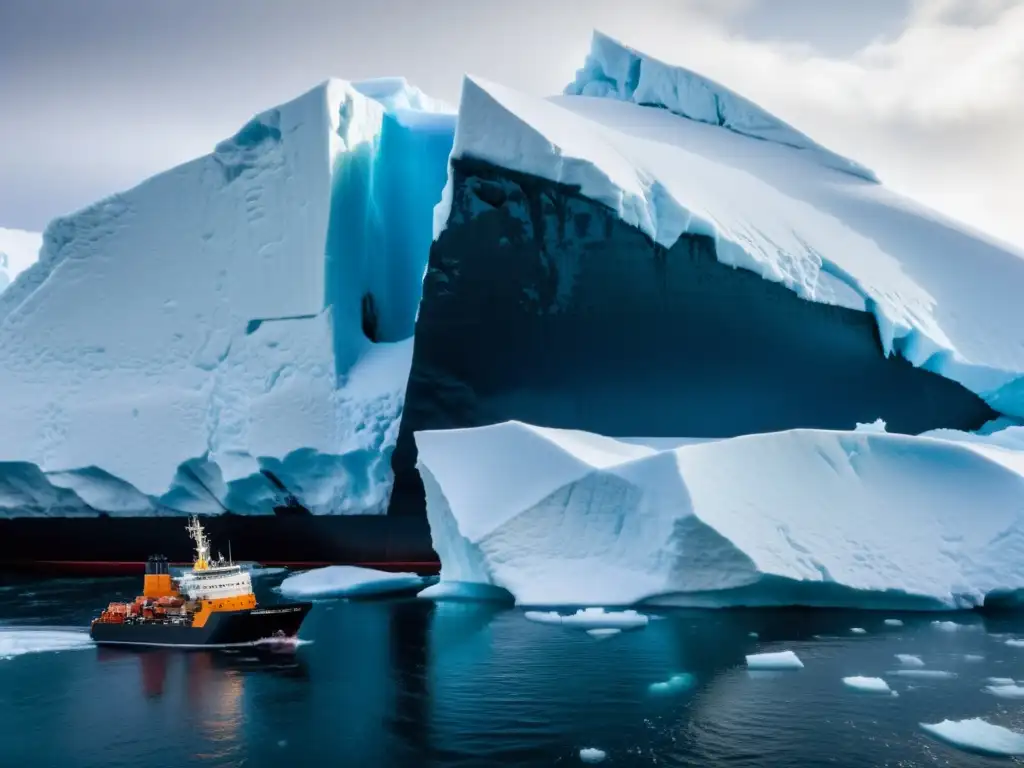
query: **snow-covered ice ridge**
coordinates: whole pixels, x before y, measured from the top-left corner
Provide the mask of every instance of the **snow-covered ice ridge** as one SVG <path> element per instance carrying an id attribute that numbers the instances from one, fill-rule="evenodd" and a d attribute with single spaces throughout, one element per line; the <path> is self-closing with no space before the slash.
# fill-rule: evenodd
<path id="1" fill-rule="evenodd" d="M 508 590 L 520 605 L 627 605 L 642 602 L 710 606 L 791 604 L 925 610 L 976 607 L 994 592 L 1024 589 L 1024 451 L 1003 446 L 1024 445 L 1024 427 L 1011 427 L 995 434 L 992 441 L 851 431 L 794 430 L 697 443 L 664 450 L 578 431 L 540 428 L 515 421 L 481 428 L 416 433 L 433 544 L 442 561 L 441 581 L 487 584 Z"/>
<path id="2" fill-rule="evenodd" d="M 398 78 L 352 83 L 331 79 L 285 105 L 260 113 L 210 154 L 152 178 L 137 187 L 54 222 L 45 230 L 40 258 L 0 295 L 0 513 L 139 515 L 185 511 L 266 513 L 293 498 L 315 513 L 384 513 L 391 487 L 390 452 L 396 437 L 411 357 L 411 339 L 432 232 L 431 210 L 443 186 L 455 121 L 454 111 Z"/>
<path id="3" fill-rule="evenodd" d="M 38 233 L 15 229 L 0 228 L 0 292 L 3 292 L 16 277 L 36 262 L 42 242 L 42 235 Z"/>
<path id="4" fill-rule="evenodd" d="M 465 79 L 452 158 L 474 159 L 578 188 L 583 196 L 603 204 L 667 249 L 686 233 L 713 237 L 719 261 L 783 284 L 807 300 L 839 305 L 873 313 L 886 354 L 898 353 L 914 364 L 959 382 L 1005 415 L 1024 416 L 1024 334 L 1019 298 L 1024 287 L 1024 254 L 899 196 L 875 181 L 872 172 L 823 148 L 757 106 L 701 76 L 657 61 L 596 33 L 587 63 L 561 97 L 537 98 L 476 78 Z M 451 174 L 433 223 L 435 239 L 445 230 L 454 193 Z"/>

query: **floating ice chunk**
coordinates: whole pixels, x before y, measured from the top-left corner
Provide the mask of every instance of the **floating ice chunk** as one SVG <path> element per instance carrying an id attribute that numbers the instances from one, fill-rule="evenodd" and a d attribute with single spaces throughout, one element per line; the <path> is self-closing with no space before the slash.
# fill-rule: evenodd
<path id="1" fill-rule="evenodd" d="M 1006 645 L 1017 648 L 1024 648 L 1024 640 L 1018 639 L 1009 639 L 1005 641 Z"/>
<path id="2" fill-rule="evenodd" d="M 0 632 L 0 660 L 8 660 L 21 655 L 40 652 L 54 652 L 83 649 L 92 646 L 92 641 L 85 631 L 20 628 L 2 628 Z"/>
<path id="3" fill-rule="evenodd" d="M 985 656 L 978 654 L 964 654 L 964 660 L 968 662 L 979 662 L 984 661 Z"/>
<path id="4" fill-rule="evenodd" d="M 871 693 L 883 693 L 892 695 L 896 695 L 896 692 L 892 691 L 884 679 L 875 677 L 852 676 L 841 679 L 845 685 L 859 691 Z"/>
<path id="5" fill-rule="evenodd" d="M 502 588 L 487 584 L 452 581 L 440 581 L 421 590 L 417 596 L 424 599 L 443 600 L 500 601 L 513 601 L 511 594 Z"/>
<path id="6" fill-rule="evenodd" d="M 904 626 L 904 621 L 897 619 L 886 619 L 883 623 L 887 626 L 900 627 Z"/>
<path id="7" fill-rule="evenodd" d="M 747 667 L 752 670 L 783 670 L 803 668 L 803 664 L 794 652 L 787 651 L 746 655 Z"/>
<path id="8" fill-rule="evenodd" d="M 865 634 L 867 633 L 866 629 L 858 627 L 850 628 L 850 632 L 853 634 Z"/>
<path id="9" fill-rule="evenodd" d="M 971 629 L 972 627 L 951 621 L 932 621 L 930 625 L 934 628 L 942 631 L 951 632 L 957 631 L 963 629 Z"/>
<path id="10" fill-rule="evenodd" d="M 529 620 L 541 623 L 560 624 L 567 626 L 603 628 L 617 628 L 622 629 L 646 626 L 649 620 L 647 616 L 632 610 L 613 612 L 608 612 L 601 608 L 587 608 L 578 610 L 575 614 L 564 616 L 556 612 L 526 611 L 524 616 Z"/>
<path id="11" fill-rule="evenodd" d="M 622 630 L 618 628 L 592 628 L 587 630 L 586 629 L 587 634 L 597 638 L 604 638 L 613 636 L 621 633 Z"/>
<path id="12" fill-rule="evenodd" d="M 749 635 L 748 636 L 755 639 L 759 637 L 759 634 L 756 632 L 751 632 L 747 634 Z"/>
<path id="13" fill-rule="evenodd" d="M 997 677 L 990 677 L 986 679 L 988 683 L 993 686 L 1011 686 L 1015 684 L 1015 680 L 1011 678 Z"/>
<path id="14" fill-rule="evenodd" d="M 413 573 L 394 573 L 352 566 L 331 566 L 300 573 L 285 579 L 278 588 L 281 594 L 291 598 L 365 597 L 408 592 L 423 586 L 425 578 Z"/>
<path id="15" fill-rule="evenodd" d="M 920 723 L 921 728 L 937 739 L 966 751 L 995 756 L 1013 756 L 1024 755 L 1024 735 L 1000 726 L 991 724 L 980 718 L 975 718 L 959 721 L 945 720 L 936 724 Z"/>
<path id="16" fill-rule="evenodd" d="M 682 673 L 671 676 L 667 681 L 653 683 L 648 688 L 649 692 L 653 694 L 660 695 L 675 693 L 692 687 L 696 681 L 695 677 L 689 673 Z"/>
<path id="17" fill-rule="evenodd" d="M 585 748 L 580 750 L 579 755 L 581 761 L 588 764 L 594 764 L 599 763 L 605 760 L 607 756 L 605 751 L 595 748 Z"/>
<path id="18" fill-rule="evenodd" d="M 866 423 L 856 423 L 855 431 L 860 432 L 865 432 L 886 433 L 886 422 L 880 418 L 877 418 L 874 422 Z"/>
<path id="19" fill-rule="evenodd" d="M 942 670 L 910 669 L 901 669 L 888 672 L 887 674 L 922 679 L 952 679 L 957 677 L 956 673 Z"/>
<path id="20" fill-rule="evenodd" d="M 1012 681 L 1008 684 L 991 685 L 984 688 L 985 691 L 1001 698 L 1016 699 L 1024 699 L 1024 686 L 1015 685 Z"/>
<path id="21" fill-rule="evenodd" d="M 909 654 L 896 654 L 896 658 L 900 661 L 900 663 L 907 667 L 919 668 L 925 666 L 923 661 L 920 656 Z"/>

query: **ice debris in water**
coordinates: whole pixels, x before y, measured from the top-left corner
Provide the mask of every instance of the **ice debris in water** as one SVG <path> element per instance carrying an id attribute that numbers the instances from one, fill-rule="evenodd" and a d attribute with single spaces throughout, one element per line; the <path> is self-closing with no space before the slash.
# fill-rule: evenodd
<path id="1" fill-rule="evenodd" d="M 885 680 L 875 677 L 852 676 L 841 679 L 846 686 L 859 691 L 870 693 L 883 693 L 897 696 L 896 692 L 891 690 Z"/>
<path id="2" fill-rule="evenodd" d="M 886 626 L 901 627 L 904 625 L 903 621 L 898 619 L 887 619 L 883 622 Z"/>
<path id="3" fill-rule="evenodd" d="M 993 725 L 980 718 L 974 718 L 960 721 L 945 720 L 937 724 L 920 723 L 920 727 L 930 735 L 941 741 L 966 751 L 995 756 L 1015 756 L 1024 755 L 1024 735 L 1001 726 Z"/>
<path id="4" fill-rule="evenodd" d="M 746 662 L 749 669 L 754 670 L 783 670 L 803 668 L 803 664 L 794 652 L 788 650 L 779 652 L 746 655 Z"/>
<path id="5" fill-rule="evenodd" d="M 896 654 L 896 658 L 905 666 L 910 667 L 915 667 L 919 668 L 925 666 L 923 661 L 918 655 L 906 654 Z"/>
<path id="6" fill-rule="evenodd" d="M 1024 699 L 1024 686 L 1019 686 L 1012 682 L 1008 684 L 992 685 L 986 686 L 985 691 L 998 697 L 1012 699 Z"/>
<path id="7" fill-rule="evenodd" d="M 667 681 L 653 683 L 648 688 L 649 692 L 653 694 L 660 695 L 675 693 L 692 687 L 696 681 L 694 676 L 689 673 L 682 673 L 671 676 Z"/>
<path id="8" fill-rule="evenodd" d="M 759 637 L 759 634 L 756 632 L 750 632 L 749 631 L 748 636 L 755 639 Z"/>
<path id="9" fill-rule="evenodd" d="M 957 677 L 956 673 L 942 670 L 910 669 L 901 669 L 888 672 L 887 674 L 921 679 L 952 679 Z"/>
<path id="10" fill-rule="evenodd" d="M 647 616 L 631 610 L 607 612 L 602 608 L 586 608 L 577 610 L 575 614 L 563 616 L 555 611 L 546 612 L 542 611 L 526 611 L 525 616 L 528 620 L 540 623 L 559 624 L 567 626 L 602 628 L 617 628 L 622 629 L 646 626 L 649 620 Z"/>
<path id="11" fill-rule="evenodd" d="M 855 627 L 850 629 L 851 634 L 865 634 L 867 633 L 866 629 L 859 627 Z"/>
<path id="12" fill-rule="evenodd" d="M 604 638 L 616 635 L 622 632 L 620 628 L 592 628 L 586 630 L 588 635 L 598 638 Z"/>
<path id="13" fill-rule="evenodd" d="M 1005 641 L 1006 645 L 1013 647 L 1020 648 L 1024 648 L 1024 640 L 1018 639 L 1009 639 Z"/>
<path id="14" fill-rule="evenodd" d="M 42 652 L 57 652 L 67 650 L 75 650 L 90 647 L 93 643 L 85 631 L 3 628 L 0 632 L 0 660 L 8 660 L 24 654 Z"/>
<path id="15" fill-rule="evenodd" d="M 1007 686 L 1014 685 L 1015 683 L 1014 679 L 1010 678 L 998 677 L 990 677 L 986 679 L 988 683 L 993 686 Z"/>
<path id="16" fill-rule="evenodd" d="M 282 595 L 293 598 L 365 597 L 412 591 L 424 585 L 424 578 L 414 573 L 394 573 L 352 566 L 330 566 L 300 573 L 286 578 L 278 589 Z"/>
<path id="17" fill-rule="evenodd" d="M 964 654 L 964 660 L 968 662 L 980 662 L 984 660 L 984 656 L 977 654 Z"/>
<path id="18" fill-rule="evenodd" d="M 579 755 L 581 761 L 588 764 L 594 764 L 599 763 L 605 760 L 607 756 L 605 751 L 595 748 L 585 748 L 580 750 Z"/>
<path id="19" fill-rule="evenodd" d="M 934 628 L 942 631 L 951 632 L 968 628 L 964 625 L 959 624 L 951 621 L 932 621 L 931 624 Z"/>

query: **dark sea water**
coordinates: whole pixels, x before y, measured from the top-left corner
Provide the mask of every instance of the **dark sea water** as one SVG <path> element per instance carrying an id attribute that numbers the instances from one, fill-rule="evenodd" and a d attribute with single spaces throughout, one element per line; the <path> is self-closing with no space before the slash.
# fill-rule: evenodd
<path id="1" fill-rule="evenodd" d="M 918 723 L 978 717 L 1024 732 L 1024 700 L 1001 699 L 983 691 L 986 676 L 1024 678 L 1024 649 L 1006 645 L 1007 637 L 1024 635 L 1024 619 L 814 611 L 663 611 L 645 628 L 598 640 L 580 630 L 531 622 L 519 610 L 478 604 L 433 603 L 413 598 L 373 602 L 319 601 L 304 624 L 298 647 L 282 651 L 115 651 L 88 646 L 72 650 L 38 650 L 83 641 L 75 634 L 107 600 L 134 596 L 139 579 L 35 581 L 0 585 L 0 657 L 0 719 L 0 766 L 126 767 L 219 766 L 582 766 L 578 750 L 592 746 L 607 752 L 607 766 L 988 766 L 1013 762 L 967 754 L 929 738 Z M 744 654 L 787 649 L 795 651 L 806 665 L 802 670 L 757 674 L 745 669 Z M 928 667 L 957 673 L 953 679 L 927 680 L 885 675 L 900 667 L 896 653 L 920 654 Z M 899 697 L 859 694 L 841 684 L 846 675 L 885 676 Z M 696 677 L 694 687 L 668 695 L 652 695 L 647 686 L 684 671 Z M 273 600 L 274 577 L 256 579 L 261 599 Z M 943 632 L 930 622 L 949 618 L 970 626 Z M 884 626 L 885 618 L 903 618 L 903 627 Z"/>

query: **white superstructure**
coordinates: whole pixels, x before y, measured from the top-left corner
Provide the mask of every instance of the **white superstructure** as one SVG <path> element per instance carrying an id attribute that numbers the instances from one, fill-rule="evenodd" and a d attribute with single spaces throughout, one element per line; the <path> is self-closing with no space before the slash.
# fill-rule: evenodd
<path id="1" fill-rule="evenodd" d="M 209 562 L 209 542 L 197 517 L 192 515 L 186 528 L 196 544 L 196 556 L 192 570 L 182 575 L 178 582 L 178 590 L 192 600 L 214 600 L 251 595 L 253 591 L 250 574 L 239 566 L 219 556 L 215 562 Z"/>

